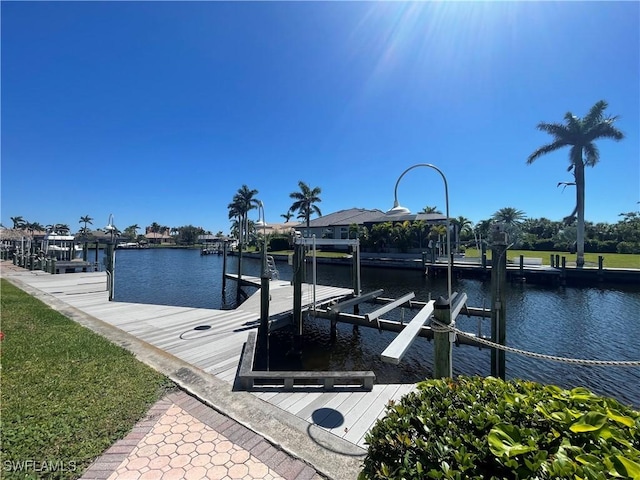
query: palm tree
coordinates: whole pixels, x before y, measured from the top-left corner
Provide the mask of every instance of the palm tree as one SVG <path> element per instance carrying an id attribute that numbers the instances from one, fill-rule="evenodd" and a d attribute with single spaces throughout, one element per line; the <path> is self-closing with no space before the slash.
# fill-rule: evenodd
<path id="1" fill-rule="evenodd" d="M 87 225 L 92 223 L 93 218 L 88 215 L 80 217 L 79 223 L 84 223 L 84 226 L 81 231 L 84 236 L 88 233 Z"/>
<path id="2" fill-rule="evenodd" d="M 418 213 L 425 214 L 442 214 L 442 212 L 436 207 L 438 206 L 426 206 Z"/>
<path id="3" fill-rule="evenodd" d="M 456 218 L 450 220 L 455 229 L 456 249 L 459 252 L 461 238 L 463 235 L 467 236 L 471 236 L 473 233 L 472 228 L 473 222 L 467 218 L 463 216 L 459 216 Z"/>
<path id="4" fill-rule="evenodd" d="M 238 218 L 241 226 L 240 232 L 244 231 L 243 238 L 239 238 L 240 242 L 246 242 L 248 239 L 248 212 L 259 205 L 259 200 L 254 197 L 258 194 L 258 190 L 254 189 L 249 189 L 248 185 L 243 185 L 235 194 L 232 201 L 228 206 L 229 212 L 229 219 Z"/>
<path id="5" fill-rule="evenodd" d="M 70 227 L 66 224 L 55 224 L 54 229 L 59 234 L 64 235 L 68 235 L 70 231 Z"/>
<path id="6" fill-rule="evenodd" d="M 458 216 L 457 218 L 450 220 L 457 225 L 461 233 L 472 234 L 473 222 L 469 219 L 463 216 Z"/>
<path id="7" fill-rule="evenodd" d="M 526 215 L 524 211 L 511 207 L 504 207 L 494 213 L 492 217 L 493 222 L 501 223 L 504 224 L 504 230 L 508 235 L 509 240 L 513 243 L 520 243 L 521 226 L 526 219 Z"/>
<path id="8" fill-rule="evenodd" d="M 290 210 L 285 213 L 286 214 L 281 214 L 280 216 L 285 219 L 285 223 L 289 222 L 290 220 L 294 215 L 292 211 Z"/>
<path id="9" fill-rule="evenodd" d="M 133 232 L 135 238 L 137 238 L 137 230 L 141 228 L 139 226 L 138 224 L 134 224 L 128 227 L 129 230 L 130 228 Z"/>
<path id="10" fill-rule="evenodd" d="M 524 211 L 511 207 L 504 207 L 494 213 L 492 217 L 494 221 L 503 223 L 507 226 L 518 226 L 522 224 L 526 219 L 526 215 Z"/>
<path id="11" fill-rule="evenodd" d="M 604 112 L 608 106 L 607 102 L 600 100 L 592 107 L 584 118 L 577 117 L 570 112 L 565 113 L 565 124 L 540 122 L 536 128 L 552 135 L 554 141 L 539 148 L 528 157 L 527 164 L 533 163 L 538 157 L 570 145 L 569 162 L 568 172 L 573 170 L 576 188 L 576 205 L 573 212 L 568 218 L 573 218 L 577 215 L 577 254 L 576 265 L 580 268 L 584 266 L 584 221 L 585 199 L 585 166 L 595 166 L 599 160 L 599 151 L 593 141 L 603 138 L 610 138 L 616 141 L 623 140 L 624 134 L 613 126 L 618 116 L 605 116 Z"/>
<path id="12" fill-rule="evenodd" d="M 13 223 L 13 229 L 16 229 L 23 228 L 26 222 L 22 216 L 17 216 L 15 217 L 10 217 L 10 218 Z"/>
<path id="13" fill-rule="evenodd" d="M 290 193 L 290 198 L 294 199 L 294 202 L 290 208 L 291 212 L 299 211 L 299 217 L 304 218 L 307 230 L 307 237 L 309 234 L 309 230 L 310 216 L 315 212 L 320 217 L 322 214 L 319 208 L 315 203 L 321 202 L 321 198 L 319 196 L 321 192 L 320 187 L 310 188 L 307 184 L 300 180 L 298 184 L 300 191 Z"/>

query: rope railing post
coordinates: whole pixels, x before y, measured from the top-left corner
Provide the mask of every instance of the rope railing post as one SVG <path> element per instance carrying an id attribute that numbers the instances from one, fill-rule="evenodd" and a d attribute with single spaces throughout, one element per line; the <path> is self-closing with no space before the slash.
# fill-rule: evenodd
<path id="1" fill-rule="evenodd" d="M 505 299 L 506 273 L 506 253 L 507 249 L 506 234 L 500 224 L 494 227 L 491 249 L 492 253 L 491 268 L 491 338 L 494 343 L 504 345 L 506 340 L 506 316 Z M 506 373 L 505 354 L 504 350 L 493 349 L 491 353 L 491 375 L 505 380 Z"/>
<path id="2" fill-rule="evenodd" d="M 440 297 L 435 301 L 434 310 L 434 315 L 437 325 L 433 325 L 434 349 L 434 370 L 433 374 L 434 378 L 453 378 L 452 367 L 452 349 L 450 340 L 451 322 L 451 299 L 444 299 L 444 297 Z"/>

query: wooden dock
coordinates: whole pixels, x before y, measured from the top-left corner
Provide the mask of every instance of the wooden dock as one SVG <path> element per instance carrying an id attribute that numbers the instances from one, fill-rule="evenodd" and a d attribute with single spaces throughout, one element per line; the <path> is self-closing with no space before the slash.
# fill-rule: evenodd
<path id="1" fill-rule="evenodd" d="M 3 267 L 3 276 L 17 276 L 18 280 L 104 322 L 112 325 L 228 383 L 231 391 L 236 380 L 242 349 L 250 331 L 257 329 L 260 322 L 260 291 L 255 293 L 236 310 L 219 310 L 109 301 L 106 289 L 106 274 L 102 272 L 74 273 L 58 275 L 23 270 L 7 272 Z M 383 414 L 387 405 L 415 388 L 415 384 L 374 384 L 372 391 L 325 391 L 320 387 L 305 387 L 288 391 L 278 387 L 264 387 L 251 392 L 258 398 L 311 424 L 315 425 L 357 446 L 364 447 L 364 435 Z M 270 284 L 270 315 L 281 315 L 292 309 L 293 288 L 288 281 L 272 280 Z M 353 292 L 349 289 L 326 286 L 316 286 L 315 297 L 317 303 L 340 298 Z M 303 308 L 310 308 L 313 302 L 313 285 L 303 284 Z M 260 278 L 244 277 L 242 281 L 259 283 Z"/>

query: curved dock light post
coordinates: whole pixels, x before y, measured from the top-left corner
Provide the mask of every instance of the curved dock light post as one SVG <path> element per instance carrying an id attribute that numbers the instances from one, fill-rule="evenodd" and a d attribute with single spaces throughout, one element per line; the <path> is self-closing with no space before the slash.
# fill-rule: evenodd
<path id="1" fill-rule="evenodd" d="M 454 323 L 451 318 L 452 300 L 452 261 L 449 204 L 448 185 L 447 180 L 443 172 L 433 164 L 421 163 L 412 166 L 408 168 L 401 174 L 396 182 L 394 192 L 394 204 L 392 209 L 386 212 L 388 214 L 395 215 L 411 213 L 408 209 L 399 205 L 397 192 L 400 181 L 407 172 L 419 167 L 428 167 L 438 172 L 442 178 L 444 183 L 446 210 L 447 264 L 447 296 L 446 303 L 436 301 L 434 316 L 440 323 L 449 324 Z M 453 336 L 447 331 L 434 332 L 434 378 L 448 377 L 452 377 L 452 353 L 451 344 L 453 341 Z"/>
<path id="2" fill-rule="evenodd" d="M 265 219 L 264 206 L 263 202 L 259 201 L 258 206 L 259 207 L 260 219 L 255 223 L 263 228 L 262 266 L 261 277 L 260 324 L 258 339 L 259 349 L 260 347 L 262 352 L 266 352 L 268 338 L 269 320 L 269 305 L 270 295 L 269 290 L 270 274 L 268 270 L 267 257 L 267 243 L 266 228 L 267 224 Z"/>
<path id="3" fill-rule="evenodd" d="M 114 294 L 114 290 L 115 284 L 114 280 L 115 266 L 115 238 L 117 230 L 113 222 L 114 221 L 113 214 L 109 215 L 108 223 L 105 229 L 110 235 L 110 242 L 107 246 L 107 277 L 109 297 L 108 300 L 112 301 Z"/>

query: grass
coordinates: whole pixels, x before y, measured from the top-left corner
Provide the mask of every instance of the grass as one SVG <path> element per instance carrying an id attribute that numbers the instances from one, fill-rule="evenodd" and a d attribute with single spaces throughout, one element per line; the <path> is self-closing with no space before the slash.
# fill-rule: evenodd
<path id="1" fill-rule="evenodd" d="M 598 255 L 604 256 L 604 268 L 636 268 L 640 269 L 640 254 L 598 253 L 585 253 L 585 266 L 598 266 Z M 567 265 L 575 265 L 575 261 L 576 255 L 567 252 L 515 250 L 509 249 L 507 253 L 508 260 L 519 261 L 519 256 L 522 255 L 526 257 L 541 258 L 544 265 L 550 265 L 550 256 L 558 254 L 561 259 L 564 255 L 567 260 Z M 471 248 L 467 248 L 464 256 L 471 257 L 480 257 L 480 253 L 477 249 Z M 487 248 L 487 258 L 491 259 L 491 250 Z"/>
<path id="2" fill-rule="evenodd" d="M 4 337 L 0 346 L 2 381 L 1 453 L 0 478 L 78 478 L 94 459 L 117 440 L 124 437 L 154 402 L 174 386 L 168 379 L 137 360 L 132 354 L 63 316 L 3 279 L 1 283 L 1 326 Z M 59 471 L 48 471 L 47 465 L 57 467 Z M 11 471 L 21 467 L 24 471 Z"/>

